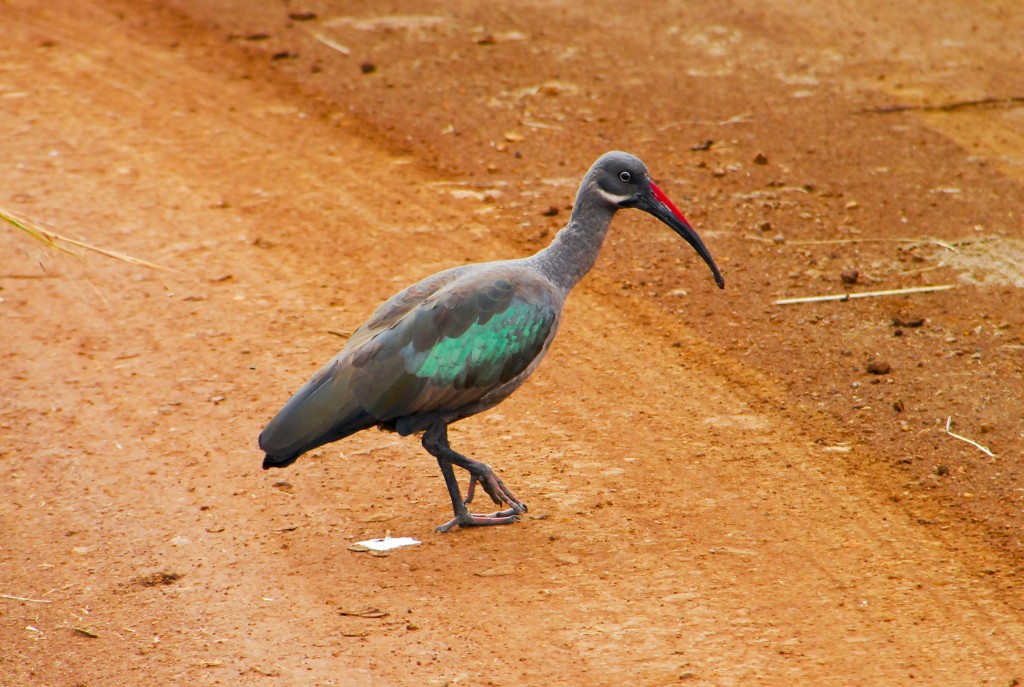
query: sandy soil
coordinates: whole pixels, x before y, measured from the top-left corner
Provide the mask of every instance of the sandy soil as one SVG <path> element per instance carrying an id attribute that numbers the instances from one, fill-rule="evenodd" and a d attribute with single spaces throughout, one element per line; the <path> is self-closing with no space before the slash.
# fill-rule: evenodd
<path id="1" fill-rule="evenodd" d="M 3 397 L 0 401 L 0 685 L 824 685 L 1014 685 L 1024 678 L 1024 458 L 1024 236 L 1023 9 L 1014 1 L 731 3 L 522 3 L 513 10 L 466 2 L 166 2 L 0 0 L 1 205 L 75 237 L 162 264 L 170 272 L 54 252 L 11 228 L 0 232 Z M 452 427 L 453 445 L 491 464 L 531 509 L 520 525 L 433 534 L 450 513 L 440 474 L 416 441 L 371 431 L 316 451 L 285 472 L 263 473 L 255 439 L 264 423 L 380 301 L 410 281 L 452 264 L 530 254 L 565 222 L 579 176 L 602 151 L 635 151 L 688 214 L 723 268 L 729 287 L 720 293 L 693 252 L 653 219 L 635 212 L 617 218 L 598 267 L 570 299 L 560 336 L 535 378 L 500 408 Z M 778 298 L 946 284 L 946 292 L 785 306 Z M 356 541 L 388 533 L 418 537 L 422 545 L 379 556 L 349 549 Z M 955 432 L 989 447 L 995 458 L 943 431 L 948 417 Z"/>

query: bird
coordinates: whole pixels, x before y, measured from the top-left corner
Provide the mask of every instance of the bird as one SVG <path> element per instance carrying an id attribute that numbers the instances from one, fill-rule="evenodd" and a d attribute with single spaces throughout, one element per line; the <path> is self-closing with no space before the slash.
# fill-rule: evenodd
<path id="1" fill-rule="evenodd" d="M 519 521 L 527 508 L 488 465 L 452 450 L 447 433 L 450 424 L 492 408 L 510 396 L 537 368 L 554 339 L 568 294 L 595 263 L 612 219 L 619 209 L 636 208 L 656 217 L 692 246 L 710 269 L 719 288 L 724 288 L 724 278 L 704 243 L 682 213 L 651 179 L 646 165 L 635 155 L 613 150 L 600 156 L 582 178 L 568 223 L 545 248 L 530 257 L 457 266 L 425 278 L 387 299 L 349 338 L 339 353 L 306 382 L 268 423 L 257 440 L 264 455 L 262 469 L 287 467 L 310 450 L 374 427 L 406 436 L 420 434 L 422 446 L 438 463 L 452 503 L 454 518 L 434 529 L 444 534 L 453 528 L 510 524 Z M 471 513 L 468 508 L 478 484 L 502 510 L 492 513 Z M 463 498 L 454 470 L 455 465 L 469 472 L 468 491 Z"/>

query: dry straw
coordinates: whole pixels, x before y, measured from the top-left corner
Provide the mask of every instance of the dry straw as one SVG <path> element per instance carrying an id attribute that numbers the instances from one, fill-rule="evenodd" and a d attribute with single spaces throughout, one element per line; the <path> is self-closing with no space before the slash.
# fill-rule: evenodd
<path id="1" fill-rule="evenodd" d="M 131 264 L 167 271 L 171 271 L 169 268 L 119 252 L 99 247 L 85 242 L 70 238 L 44 228 L 37 222 L 16 214 L 0 207 L 0 219 L 20 230 L 51 248 L 73 255 L 78 256 L 69 246 L 86 250 L 111 258 Z"/>

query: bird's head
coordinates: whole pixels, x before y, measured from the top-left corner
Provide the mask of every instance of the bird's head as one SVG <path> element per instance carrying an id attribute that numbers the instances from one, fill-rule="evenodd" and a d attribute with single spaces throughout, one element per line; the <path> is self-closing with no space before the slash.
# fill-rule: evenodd
<path id="1" fill-rule="evenodd" d="M 615 151 L 605 154 L 595 162 L 588 174 L 592 191 L 610 206 L 611 211 L 626 208 L 637 208 L 654 216 L 666 224 L 690 244 L 709 266 L 720 289 L 724 287 L 724 279 L 704 243 L 677 207 L 650 178 L 646 165 L 639 158 L 627 153 Z"/>

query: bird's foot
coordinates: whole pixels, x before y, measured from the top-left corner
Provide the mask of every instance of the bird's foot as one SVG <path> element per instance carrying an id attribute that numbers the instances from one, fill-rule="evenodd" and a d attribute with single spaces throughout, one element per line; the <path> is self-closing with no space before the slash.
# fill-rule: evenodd
<path id="1" fill-rule="evenodd" d="M 452 520 L 435 528 L 435 532 L 446 533 L 456 526 L 467 527 L 499 525 L 508 524 L 520 521 L 520 513 L 525 511 L 525 504 L 522 509 L 512 508 L 490 514 L 473 514 L 466 510 L 457 514 Z"/>
<path id="2" fill-rule="evenodd" d="M 485 526 L 509 524 L 520 521 L 520 516 L 527 511 L 527 505 L 516 498 L 490 468 L 482 463 L 473 464 L 466 497 L 461 508 L 456 507 L 454 519 L 435 528 L 435 532 L 446 533 L 457 525 L 463 527 Z M 471 514 L 465 506 L 473 500 L 475 489 L 478 482 L 495 503 L 509 505 L 508 509 L 489 514 Z"/>
<path id="3" fill-rule="evenodd" d="M 500 505 L 505 504 L 511 507 L 509 513 L 521 514 L 528 510 L 526 504 L 517 499 L 501 480 L 489 467 L 482 463 L 478 463 L 473 466 L 466 497 L 463 502 L 466 506 L 474 499 L 476 483 L 480 483 L 493 502 Z"/>

